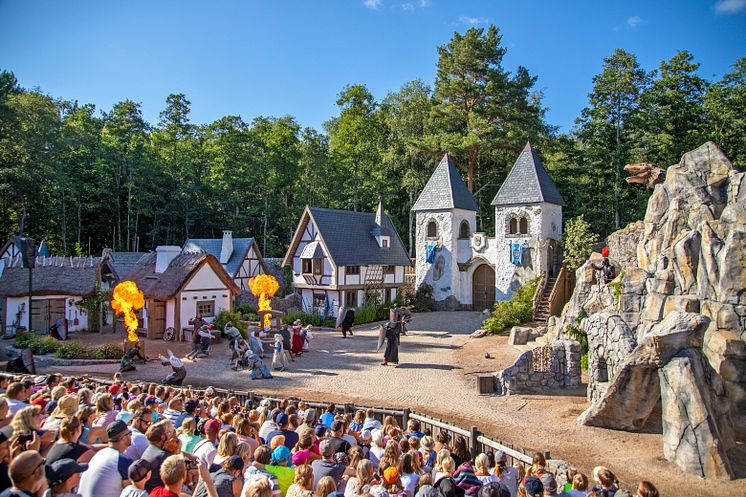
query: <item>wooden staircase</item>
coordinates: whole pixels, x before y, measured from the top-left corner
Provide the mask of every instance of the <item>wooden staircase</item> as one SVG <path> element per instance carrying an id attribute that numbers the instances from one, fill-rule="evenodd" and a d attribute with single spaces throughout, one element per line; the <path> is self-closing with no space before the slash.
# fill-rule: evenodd
<path id="1" fill-rule="evenodd" d="M 534 311 L 534 322 L 540 325 L 545 326 L 550 316 L 550 298 L 558 277 L 548 277 L 542 293 Z"/>

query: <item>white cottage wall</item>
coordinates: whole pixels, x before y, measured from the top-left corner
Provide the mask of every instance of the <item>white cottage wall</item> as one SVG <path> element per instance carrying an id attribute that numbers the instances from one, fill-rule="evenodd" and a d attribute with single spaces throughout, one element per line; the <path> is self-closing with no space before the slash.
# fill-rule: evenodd
<path id="1" fill-rule="evenodd" d="M 68 319 L 68 331 L 88 330 L 88 319 L 87 312 L 73 303 L 80 300 L 83 296 L 63 295 L 46 295 L 44 296 L 33 296 L 31 300 L 35 301 L 55 299 L 65 299 L 65 315 Z M 29 327 L 28 313 L 26 308 L 28 305 L 28 296 L 6 298 L 6 327 L 14 324 L 19 308 L 23 305 L 24 311 L 19 325 L 28 329 Z M 73 324 L 75 317 L 78 317 L 78 325 Z M 45 333 L 49 330 L 36 330 Z"/>
<path id="2" fill-rule="evenodd" d="M 214 307 L 214 316 L 205 317 L 205 321 L 211 322 L 218 313 L 222 310 L 231 310 L 231 293 L 209 264 L 203 264 L 192 278 L 185 286 L 180 295 L 181 300 L 180 313 L 180 323 L 186 323 L 196 315 L 196 306 L 197 302 L 213 300 L 215 302 Z"/>

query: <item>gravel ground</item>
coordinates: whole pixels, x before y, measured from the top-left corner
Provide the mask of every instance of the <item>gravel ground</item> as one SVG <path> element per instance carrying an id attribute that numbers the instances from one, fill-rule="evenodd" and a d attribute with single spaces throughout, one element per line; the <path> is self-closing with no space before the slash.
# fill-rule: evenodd
<path id="1" fill-rule="evenodd" d="M 287 372 L 274 372 L 274 379 L 251 381 L 248 371 L 234 372 L 229 369 L 229 353 L 226 342 L 214 344 L 210 357 L 194 361 L 186 360 L 188 375 L 185 384 L 200 386 L 210 385 L 247 390 L 274 396 L 297 396 L 311 400 L 349 401 L 371 406 L 409 408 L 445 419 L 463 427 L 474 425 L 487 434 L 501 440 L 533 450 L 549 450 L 553 457 L 568 460 L 588 474 L 596 464 L 605 464 L 616 474 L 627 488 L 635 488 L 638 481 L 647 479 L 655 483 L 663 495 L 699 496 L 746 495 L 746 456 L 731 461 L 741 466 L 742 479 L 732 482 L 709 482 L 684 474 L 676 467 L 663 459 L 660 423 L 652 423 L 645 433 L 633 433 L 578 426 L 576 418 L 587 406 L 584 389 L 572 392 L 559 392 L 555 395 L 478 396 L 476 388 L 476 373 L 497 371 L 512 364 L 520 352 L 507 344 L 507 337 L 492 336 L 476 339 L 469 336 L 481 323 L 483 316 L 475 312 L 434 312 L 414 315 L 409 334 L 401 340 L 399 366 L 381 366 L 383 352 L 375 353 L 378 332 L 376 325 L 365 325 L 355 328 L 354 337 L 342 340 L 341 333 L 330 330 L 314 331 L 310 350 L 292 364 Z M 168 371 L 155 361 L 126 374 L 126 378 L 160 381 Z M 148 341 L 145 348 L 150 357 L 169 348 L 182 357 L 191 349 L 191 344 Z M 65 367 L 65 372 L 111 375 L 117 368 L 113 365 Z M 87 342 L 112 341 L 112 335 L 86 337 Z M 271 354 L 264 360 L 269 366 Z"/>

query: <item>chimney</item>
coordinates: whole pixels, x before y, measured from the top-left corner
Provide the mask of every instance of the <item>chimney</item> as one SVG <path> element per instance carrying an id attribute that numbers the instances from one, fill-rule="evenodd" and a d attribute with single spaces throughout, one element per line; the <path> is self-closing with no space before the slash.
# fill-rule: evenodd
<path id="1" fill-rule="evenodd" d="M 156 258 L 155 273 L 163 273 L 167 269 L 169 265 L 181 252 L 181 248 L 177 246 L 158 246 L 156 249 Z"/>
<path id="2" fill-rule="evenodd" d="M 219 260 L 221 264 L 226 264 L 229 260 L 233 252 L 233 248 L 232 231 L 223 230 L 222 246 Z"/>

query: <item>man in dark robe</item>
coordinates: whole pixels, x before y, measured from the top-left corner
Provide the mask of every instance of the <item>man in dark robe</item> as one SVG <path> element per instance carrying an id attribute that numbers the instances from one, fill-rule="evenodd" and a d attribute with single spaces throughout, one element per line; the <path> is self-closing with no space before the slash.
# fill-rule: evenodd
<path id="1" fill-rule="evenodd" d="M 384 356 L 384 361 L 381 365 L 388 365 L 388 363 L 398 364 L 399 360 L 398 356 L 399 338 L 401 324 L 390 322 L 386 324 L 385 332 L 386 342 L 387 340 Z"/>

